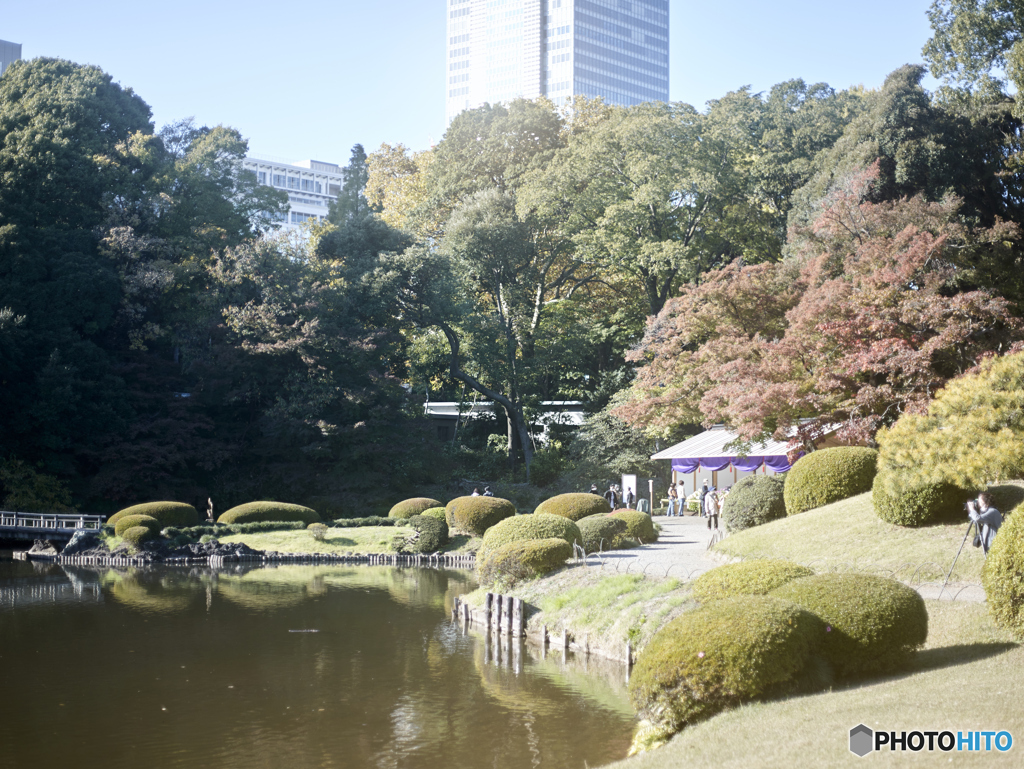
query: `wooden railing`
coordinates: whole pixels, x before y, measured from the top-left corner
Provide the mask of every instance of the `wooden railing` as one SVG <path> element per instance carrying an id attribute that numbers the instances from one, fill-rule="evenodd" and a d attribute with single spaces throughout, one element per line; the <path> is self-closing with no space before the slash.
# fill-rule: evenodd
<path id="1" fill-rule="evenodd" d="M 106 517 L 98 515 L 70 514 L 41 514 L 0 511 L 0 527 L 21 528 L 33 528 L 52 531 L 57 530 L 61 531 L 82 529 L 91 530 L 99 530 Z"/>

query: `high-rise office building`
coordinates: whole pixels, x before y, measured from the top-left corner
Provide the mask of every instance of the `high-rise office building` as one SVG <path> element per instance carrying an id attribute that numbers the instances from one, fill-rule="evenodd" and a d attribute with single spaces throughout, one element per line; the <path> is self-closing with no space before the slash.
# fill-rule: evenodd
<path id="1" fill-rule="evenodd" d="M 0 74 L 2 74 L 10 64 L 20 59 L 22 54 L 22 45 L 2 40 L 0 40 Z"/>
<path id="2" fill-rule="evenodd" d="M 488 103 L 507 102 L 517 97 L 532 98 L 543 95 L 561 104 L 574 95 L 603 98 L 606 103 L 628 106 L 646 101 L 668 100 L 669 43 L 668 38 L 669 0 L 447 0 L 447 56 L 446 113 L 448 122 L 461 111 Z"/>

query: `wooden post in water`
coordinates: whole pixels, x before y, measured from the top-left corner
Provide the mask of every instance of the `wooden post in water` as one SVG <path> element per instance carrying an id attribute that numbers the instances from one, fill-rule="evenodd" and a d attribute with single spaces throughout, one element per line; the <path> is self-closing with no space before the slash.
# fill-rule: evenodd
<path id="1" fill-rule="evenodd" d="M 500 635 L 502 628 L 503 597 L 498 594 L 496 602 L 496 609 L 495 613 L 496 617 L 495 623 L 495 627 L 499 635 Z"/>
<path id="2" fill-rule="evenodd" d="M 516 638 L 522 638 L 524 635 L 524 613 L 523 600 L 516 597 L 513 601 L 513 633 Z"/>
<path id="3" fill-rule="evenodd" d="M 485 622 L 486 630 L 489 634 L 491 628 L 492 618 L 493 594 L 489 592 L 485 594 Z"/>
<path id="4" fill-rule="evenodd" d="M 513 596 L 506 596 L 504 609 L 505 611 L 505 625 L 507 634 L 511 637 L 513 636 Z"/>
<path id="5" fill-rule="evenodd" d="M 562 643 L 563 651 L 568 651 L 569 647 L 569 640 L 568 633 L 567 629 L 563 627 L 562 639 Z"/>

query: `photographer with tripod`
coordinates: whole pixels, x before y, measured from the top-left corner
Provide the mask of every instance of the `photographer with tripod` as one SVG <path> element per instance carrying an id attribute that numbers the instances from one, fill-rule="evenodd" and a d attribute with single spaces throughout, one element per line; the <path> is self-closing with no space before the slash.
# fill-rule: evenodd
<path id="1" fill-rule="evenodd" d="M 991 497 L 988 492 L 981 492 L 976 500 L 971 500 L 966 505 L 969 517 L 976 526 L 977 533 L 974 542 L 975 546 L 982 546 L 985 554 L 987 556 L 993 540 L 1002 523 L 1003 518 L 999 510 L 992 506 Z"/>

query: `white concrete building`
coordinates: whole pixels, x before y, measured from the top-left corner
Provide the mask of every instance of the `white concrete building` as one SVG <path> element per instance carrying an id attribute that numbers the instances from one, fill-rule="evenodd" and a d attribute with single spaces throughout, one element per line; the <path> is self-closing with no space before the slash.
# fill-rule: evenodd
<path id="1" fill-rule="evenodd" d="M 280 223 L 282 230 L 294 230 L 310 219 L 321 220 L 326 218 L 331 203 L 337 198 L 344 181 L 343 169 L 337 164 L 311 160 L 298 161 L 290 163 L 252 156 L 243 159 L 243 167 L 255 173 L 258 182 L 287 192 L 289 199 L 289 211 Z"/>

